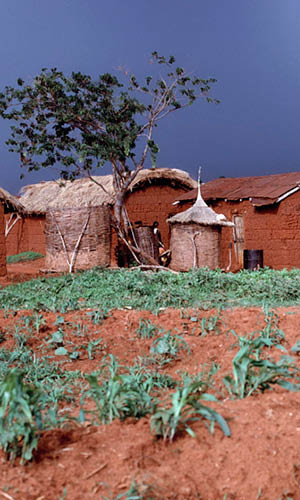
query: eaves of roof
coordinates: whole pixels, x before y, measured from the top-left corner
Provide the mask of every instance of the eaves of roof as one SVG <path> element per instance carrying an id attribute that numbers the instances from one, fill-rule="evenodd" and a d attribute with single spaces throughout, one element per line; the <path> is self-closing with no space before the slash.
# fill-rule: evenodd
<path id="1" fill-rule="evenodd" d="M 270 205 L 281 201 L 294 193 L 300 189 L 300 172 L 291 172 L 293 173 L 279 174 L 264 176 L 237 178 L 221 178 L 210 181 L 201 186 L 202 196 L 206 202 L 210 201 L 221 200 L 236 201 L 249 200 L 255 206 L 261 206 Z M 187 201 L 193 202 L 197 196 L 197 189 L 184 194 L 177 199 L 178 204 Z"/>

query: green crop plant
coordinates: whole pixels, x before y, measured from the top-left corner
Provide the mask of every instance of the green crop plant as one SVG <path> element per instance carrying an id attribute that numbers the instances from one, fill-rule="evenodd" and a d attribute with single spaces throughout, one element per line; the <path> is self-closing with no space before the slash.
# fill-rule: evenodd
<path id="1" fill-rule="evenodd" d="M 88 311 L 86 314 L 90 319 L 93 323 L 95 325 L 101 324 L 109 315 L 108 311 L 100 308 L 99 308 L 92 311 Z"/>
<path id="2" fill-rule="evenodd" d="M 64 345 L 64 337 L 65 333 L 62 328 L 60 328 L 52 334 L 50 338 L 50 339 L 47 340 L 47 344 L 50 344 L 51 348 L 56 348 L 60 347 Z"/>
<path id="3" fill-rule="evenodd" d="M 212 389 L 214 385 L 214 378 L 215 374 L 219 371 L 220 365 L 212 363 L 210 367 L 203 365 L 201 371 L 193 375 L 186 372 L 177 372 L 182 377 L 183 382 L 187 380 L 191 383 L 197 383 L 197 392 L 206 392 Z"/>
<path id="4" fill-rule="evenodd" d="M 294 354 L 299 354 L 300 350 L 300 340 L 298 340 L 291 348 L 291 352 L 296 353 Z"/>
<path id="5" fill-rule="evenodd" d="M 24 381 L 41 389 L 44 395 L 45 401 L 49 406 L 54 408 L 60 400 L 71 402 L 74 400 L 74 386 L 84 380 L 80 372 L 66 371 L 61 370 L 60 366 L 50 358 L 46 357 L 40 358 L 36 357 L 28 348 L 23 348 L 12 351 L 2 348 L 0 351 L 0 385 L 12 369 L 17 369 L 22 372 Z"/>
<path id="6" fill-rule="evenodd" d="M 94 358 L 97 353 L 98 352 L 102 351 L 104 347 L 105 346 L 100 344 L 103 342 L 103 339 L 99 338 L 99 339 L 92 341 L 89 342 L 86 348 L 87 350 L 88 356 L 90 360 L 94 359 Z"/>
<path id="7" fill-rule="evenodd" d="M 120 493 L 116 496 L 114 496 L 109 487 L 105 485 L 108 491 L 109 489 L 109 496 L 104 496 L 102 500 L 153 500 L 158 499 L 153 490 L 153 487 L 145 484 L 140 485 L 134 480 L 127 491 L 123 493 Z"/>
<path id="8" fill-rule="evenodd" d="M 39 311 L 34 311 L 32 315 L 22 315 L 19 322 L 18 323 L 18 328 L 23 329 L 31 335 L 32 335 L 32 329 L 34 329 L 36 334 L 40 333 L 41 328 L 46 325 L 46 322 L 42 314 L 43 313 L 37 312 Z"/>
<path id="9" fill-rule="evenodd" d="M 217 401 L 213 395 L 203 392 L 203 386 L 200 380 L 193 381 L 188 377 L 186 377 L 182 387 L 178 388 L 172 395 L 170 404 L 165 407 L 159 407 L 155 413 L 151 417 L 151 429 L 154 434 L 159 437 L 163 437 L 163 439 L 172 441 L 176 435 L 182 431 L 186 431 L 190 436 L 195 437 L 195 434 L 190 425 L 201 418 L 209 421 L 213 423 L 217 422 L 226 436 L 230 436 L 230 430 L 226 421 L 220 414 L 211 408 L 205 405 L 202 401 Z"/>
<path id="10" fill-rule="evenodd" d="M 266 338 L 271 339 L 275 342 L 279 343 L 285 340 L 285 335 L 283 331 L 279 327 L 279 318 L 278 314 L 274 311 L 270 310 L 269 307 L 264 305 L 263 309 L 264 309 L 265 318 L 264 319 L 265 325 L 263 329 L 260 333 L 260 335 Z"/>
<path id="11" fill-rule="evenodd" d="M 139 325 L 139 326 L 136 331 L 137 335 L 144 339 L 150 339 L 154 337 L 163 330 L 159 328 L 159 327 L 151 322 L 151 320 L 140 318 Z"/>
<path id="12" fill-rule="evenodd" d="M 182 310 L 181 313 L 181 318 L 187 319 L 191 322 L 195 323 L 199 322 L 201 325 L 201 335 L 205 336 L 209 333 L 214 332 L 215 334 L 219 334 L 219 326 L 221 321 L 222 309 L 220 306 L 217 314 L 207 317 L 202 317 L 201 318 L 202 314 L 200 310 L 194 310 L 190 313 Z"/>
<path id="13" fill-rule="evenodd" d="M 171 360 L 177 358 L 180 351 L 185 351 L 190 355 L 190 348 L 188 344 L 182 336 L 176 335 L 172 335 L 170 331 L 165 334 L 161 336 L 154 340 L 151 346 L 150 350 L 151 354 L 162 357 L 162 358 Z"/>
<path id="14" fill-rule="evenodd" d="M 27 338 L 25 334 L 21 333 L 15 333 L 14 338 L 16 346 L 16 348 L 21 350 L 24 349 L 27 344 L 28 339 Z"/>
<path id="15" fill-rule="evenodd" d="M 299 371 L 296 367 L 292 358 L 284 356 L 277 363 L 262 357 L 262 350 L 265 345 L 269 347 L 275 345 L 272 339 L 263 337 L 256 337 L 250 336 L 250 338 L 244 337 L 238 337 L 240 344 L 240 349 L 233 359 L 233 376 L 227 375 L 222 379 L 228 391 L 233 395 L 239 398 L 243 398 L 250 395 L 256 390 L 263 391 L 271 388 L 275 383 L 291 391 L 299 391 L 300 385 L 291 382 L 292 379 L 299 380 Z"/>
<path id="16" fill-rule="evenodd" d="M 201 320 L 201 335 L 204 336 L 212 332 L 214 332 L 217 336 L 219 333 L 219 327 L 221 320 L 221 310 L 220 312 L 219 310 L 217 315 L 210 316 L 206 318 L 204 316 Z"/>
<path id="17" fill-rule="evenodd" d="M 90 385 L 90 390 L 83 394 L 81 401 L 81 418 L 84 419 L 84 401 L 87 397 L 92 399 L 96 405 L 96 412 L 93 414 L 103 423 L 108 423 L 117 418 L 123 420 L 130 416 L 139 418 L 153 412 L 156 402 L 149 393 L 149 386 L 146 381 L 142 382 L 140 378 L 134 373 L 126 373 L 119 365 L 115 357 L 110 354 L 110 363 L 105 363 L 100 373 L 100 384 L 98 381 L 98 375 L 92 374 L 84 376 Z"/>
<path id="18" fill-rule="evenodd" d="M 139 360 L 134 366 L 129 368 L 129 373 L 133 376 L 143 384 L 145 389 L 149 393 L 156 390 L 161 390 L 169 388 L 174 388 L 178 383 L 169 375 L 165 373 L 160 373 L 159 371 L 153 370 L 148 369 L 144 364 L 140 362 L 141 358 Z"/>
<path id="19" fill-rule="evenodd" d="M 22 379 L 22 373 L 13 368 L 0 385 L 0 445 L 9 459 L 14 460 L 17 456 L 21 456 L 21 463 L 32 459 L 33 452 L 37 447 L 40 431 L 43 426 L 42 420 L 43 398 L 42 392 L 32 385 L 24 383 Z"/>

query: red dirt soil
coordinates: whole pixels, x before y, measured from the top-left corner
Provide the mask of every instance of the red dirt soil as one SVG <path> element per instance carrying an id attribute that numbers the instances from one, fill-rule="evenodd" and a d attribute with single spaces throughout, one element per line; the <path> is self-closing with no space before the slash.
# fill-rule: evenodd
<path id="1" fill-rule="evenodd" d="M 89 361 L 86 350 L 78 360 L 55 356 L 56 360 L 64 360 L 64 368 L 88 373 L 98 368 L 104 353 L 116 356 L 120 363 L 128 366 L 134 364 L 139 356 L 148 355 L 152 340 L 141 339 L 137 334 L 140 318 L 149 319 L 161 328 L 183 336 L 192 351 L 190 355 L 183 352 L 177 360 L 160 370 L 178 378 L 183 371 L 194 375 L 214 363 L 222 365 L 215 377 L 214 392 L 221 404 L 212 404 L 226 419 L 233 435 L 226 437 L 217 425 L 213 435 L 201 420 L 192 424 L 196 439 L 183 432 L 171 442 L 156 438 L 151 432 L 148 416 L 137 421 L 131 418 L 121 422 L 117 419 L 108 425 L 69 424 L 66 428 L 43 432 L 33 461 L 21 467 L 18 459 L 13 466 L 7 460 L 0 451 L 0 499 L 17 500 L 89 500 L 114 499 L 128 490 L 133 481 L 137 482 L 146 498 L 184 500 L 268 500 L 287 499 L 300 500 L 300 392 L 293 393 L 275 386 L 273 390 L 255 394 L 242 400 L 230 399 L 222 383 L 222 377 L 232 372 L 232 360 L 237 351 L 236 339 L 230 330 L 242 335 L 264 328 L 264 315 L 261 308 L 223 310 L 217 329 L 201 336 L 201 318 L 216 315 L 216 311 L 185 311 L 185 319 L 179 310 L 162 310 L 158 316 L 146 311 L 115 310 L 99 325 L 94 325 L 85 310 L 64 314 L 65 322 L 80 324 L 84 337 L 75 335 L 71 326 L 67 332 L 67 339 L 78 345 L 101 337 L 106 348 Z M 284 345 L 288 351 L 299 340 L 300 308 L 277 308 L 279 324 L 286 337 Z M 39 356 L 47 338 L 58 328 L 54 325 L 56 314 L 43 312 L 45 323 L 38 336 L 28 338 L 29 347 Z M 32 311 L 20 311 L 14 316 L 0 312 L 0 331 L 6 332 L 3 347 L 12 350 L 14 342 L 14 325 L 25 315 L 31 315 Z M 9 265 L 8 282 L 17 281 L 18 272 Z M 21 280 L 30 275 L 23 264 Z M 38 267 L 31 268 L 31 276 L 38 274 Z M 279 358 L 280 352 L 275 349 L 270 354 Z M 46 355 L 55 355 L 50 349 Z M 146 494 L 151 485 L 152 491 Z M 298 357 L 295 362 L 300 366 Z"/>

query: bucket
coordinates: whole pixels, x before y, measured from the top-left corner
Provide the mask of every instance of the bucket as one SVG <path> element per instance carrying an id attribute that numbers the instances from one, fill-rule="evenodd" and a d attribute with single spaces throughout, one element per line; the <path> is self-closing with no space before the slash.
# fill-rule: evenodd
<path id="1" fill-rule="evenodd" d="M 256 270 L 263 267 L 263 250 L 244 250 L 244 269 Z"/>

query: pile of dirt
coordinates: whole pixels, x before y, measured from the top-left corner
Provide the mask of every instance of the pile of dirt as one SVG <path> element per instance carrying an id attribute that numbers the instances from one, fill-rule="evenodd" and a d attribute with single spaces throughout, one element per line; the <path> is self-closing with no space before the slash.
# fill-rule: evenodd
<path id="1" fill-rule="evenodd" d="M 185 372 L 192 375 L 200 372 L 204 366 L 220 365 L 213 390 L 221 403 L 209 403 L 224 416 L 230 427 L 232 437 L 226 437 L 216 424 L 213 435 L 202 420 L 192 423 L 195 439 L 184 432 L 178 434 L 171 443 L 151 434 L 149 418 L 117 420 L 108 425 L 67 424 L 65 428 L 42 432 L 34 460 L 22 466 L 17 459 L 13 466 L 0 451 L 0 498 L 11 500 L 57 500 L 120 499 L 136 480 L 143 498 L 185 500 L 255 500 L 300 499 L 300 393 L 288 391 L 276 386 L 271 390 L 256 393 L 244 399 L 231 399 L 222 382 L 223 377 L 232 371 L 232 360 L 237 351 L 236 338 L 232 332 L 242 335 L 262 329 L 266 324 L 263 310 L 255 307 L 246 309 L 239 308 L 223 311 L 214 328 L 203 333 L 203 324 L 208 325 L 208 317 L 216 318 L 217 311 L 192 311 L 162 310 L 158 316 L 146 311 L 115 310 L 99 325 L 92 323 L 89 309 L 64 314 L 65 325 L 79 324 L 83 335 L 75 335 L 71 325 L 66 332 L 66 338 L 79 348 L 82 343 L 101 338 L 103 349 L 91 361 L 85 349 L 78 359 L 70 360 L 69 356 L 59 356 L 63 368 L 88 373 L 99 367 L 103 355 L 113 354 L 124 365 L 133 365 L 138 358 L 149 355 L 152 339 L 143 339 L 136 333 L 141 319 L 149 320 L 160 328 L 183 337 L 191 352 L 183 351 L 177 359 L 160 370 L 178 379 Z M 284 345 L 288 352 L 299 339 L 300 308 L 277 308 L 278 327 L 283 330 L 286 338 Z M 37 357 L 41 355 L 49 337 L 56 329 L 56 314 L 43 312 L 43 323 L 38 334 L 28 337 L 28 346 Z M 2 311 L 0 315 L 0 331 L 5 333 L 1 348 L 14 349 L 14 326 L 25 315 L 31 315 L 33 311 L 19 311 L 16 315 Z M 22 268 L 21 276 L 26 275 L 24 263 L 9 265 L 9 277 L 13 269 L 17 276 L 16 265 Z M 42 266 L 40 260 L 30 263 L 31 272 Z M 46 354 L 58 360 L 50 346 Z"/>

